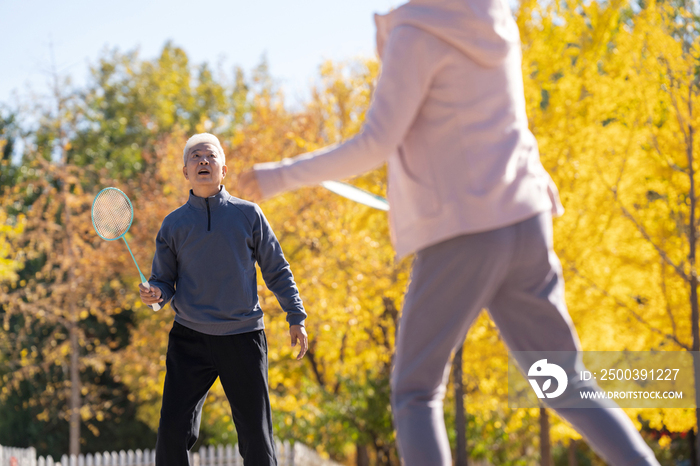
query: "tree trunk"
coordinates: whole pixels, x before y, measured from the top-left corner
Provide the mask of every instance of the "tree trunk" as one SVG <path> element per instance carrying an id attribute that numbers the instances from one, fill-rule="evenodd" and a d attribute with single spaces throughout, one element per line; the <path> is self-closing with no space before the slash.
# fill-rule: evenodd
<path id="1" fill-rule="evenodd" d="M 697 451 L 696 446 L 696 435 L 693 429 L 689 430 L 688 440 L 690 448 L 690 466 L 698 466 L 697 456 L 696 451 Z"/>
<path id="2" fill-rule="evenodd" d="M 696 205 L 697 201 L 695 193 L 693 155 L 694 133 L 693 125 L 688 123 L 688 139 L 686 150 L 688 164 L 690 209 L 689 216 L 689 231 L 688 235 L 689 245 L 689 252 L 688 257 L 690 269 L 690 296 L 692 335 L 693 339 L 692 346 L 694 364 L 695 379 L 696 419 L 696 428 L 700 430 L 700 359 L 697 352 L 700 351 L 700 321 L 698 305 L 698 280 L 696 272 L 696 243 L 697 239 L 696 222 Z M 689 121 L 692 121 L 693 110 L 692 105 L 692 98 L 694 83 L 690 83 L 688 101 Z M 700 435 L 696 435 L 695 461 L 700 465 Z"/>
<path id="3" fill-rule="evenodd" d="M 576 457 L 577 443 L 575 440 L 571 440 L 568 447 L 568 466 L 578 466 L 577 458 Z"/>
<path id="4" fill-rule="evenodd" d="M 551 455 L 551 449 L 549 431 L 549 423 L 548 414 L 545 407 L 540 407 L 540 444 L 541 466 L 553 466 L 553 463 Z"/>
<path id="5" fill-rule="evenodd" d="M 69 455 L 80 455 L 81 387 L 79 363 L 79 354 L 80 348 L 78 331 L 79 317 L 73 292 L 76 278 L 73 272 L 74 256 L 72 245 L 71 213 L 68 203 L 67 168 L 64 164 L 63 194 L 64 206 L 64 225 L 65 229 L 64 252 L 69 258 L 69 266 L 67 277 L 71 290 L 68 294 L 67 303 L 70 313 L 69 319 L 70 357 L 70 379 L 69 410 L 70 414 L 69 425 Z"/>
<path id="6" fill-rule="evenodd" d="M 367 446 L 365 445 L 356 444 L 356 466 L 370 466 L 370 461 Z"/>
<path id="7" fill-rule="evenodd" d="M 453 362 L 453 378 L 455 401 L 455 416 L 456 446 L 456 451 L 455 466 L 467 466 L 468 462 L 466 439 L 466 421 L 464 403 L 463 368 L 463 345 L 456 350 Z"/>
<path id="8" fill-rule="evenodd" d="M 69 408 L 69 455 L 80 455 L 81 389 L 79 363 L 79 352 L 80 348 L 78 331 L 79 317 L 74 294 L 75 285 L 75 276 L 74 272 L 75 256 L 72 245 L 71 213 L 69 203 L 69 191 L 70 185 L 68 181 L 69 170 L 68 163 L 67 140 L 62 119 L 63 115 L 63 96 L 59 81 L 59 76 L 53 60 L 53 48 L 51 48 L 54 86 L 53 91 L 57 106 L 58 142 L 60 146 L 62 171 L 60 179 L 62 199 L 64 206 L 63 219 L 64 225 L 64 253 L 68 258 L 67 280 L 70 290 L 64 303 L 70 312 L 68 328 L 70 343 L 70 385 L 68 402 Z"/>
<path id="9" fill-rule="evenodd" d="M 700 380 L 700 358 L 695 347 L 695 335 L 694 337 L 693 346 L 694 378 L 696 392 L 695 394 L 696 406 L 700 406 Z M 692 449 L 693 453 L 692 465 L 696 466 L 700 465 L 700 436 L 694 433 L 691 428 L 691 433 L 695 434 L 690 436 L 694 439 L 694 448 Z M 696 408 L 696 431 L 700 430 L 700 408 Z M 694 327 L 697 327 L 696 313 L 694 311 L 693 315 Z"/>
<path id="10" fill-rule="evenodd" d="M 81 388 L 79 370 L 79 349 L 77 321 L 72 321 L 70 331 L 71 354 L 70 375 L 71 382 L 70 397 L 70 420 L 69 455 L 80 455 L 80 428 Z M 73 302 L 71 308 L 76 308 Z"/>

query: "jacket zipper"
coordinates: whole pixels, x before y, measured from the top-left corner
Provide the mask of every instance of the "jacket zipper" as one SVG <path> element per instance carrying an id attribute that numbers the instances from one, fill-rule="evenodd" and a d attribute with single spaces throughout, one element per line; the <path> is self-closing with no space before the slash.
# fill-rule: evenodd
<path id="1" fill-rule="evenodd" d="M 206 202 L 208 220 L 207 231 L 210 231 L 211 223 L 210 207 L 209 206 L 208 198 L 205 198 L 205 204 Z"/>

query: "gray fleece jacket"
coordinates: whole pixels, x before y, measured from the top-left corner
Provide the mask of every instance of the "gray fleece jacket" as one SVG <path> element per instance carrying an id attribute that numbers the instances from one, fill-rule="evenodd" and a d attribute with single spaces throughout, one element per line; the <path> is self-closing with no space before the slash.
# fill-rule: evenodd
<path id="1" fill-rule="evenodd" d="M 255 262 L 259 264 L 265 284 L 275 294 L 291 325 L 304 325 L 306 314 L 289 265 L 275 236 L 262 211 L 256 204 L 233 197 L 222 187 L 218 194 L 208 198 L 197 197 L 190 191 L 188 202 L 168 215 L 164 220 L 156 239 L 156 249 L 149 283 L 161 289 L 163 300 L 161 307 L 170 302 L 175 311 L 175 321 L 193 330 L 212 335 L 225 335 L 245 333 L 264 328 L 263 313 L 258 301 Z"/>

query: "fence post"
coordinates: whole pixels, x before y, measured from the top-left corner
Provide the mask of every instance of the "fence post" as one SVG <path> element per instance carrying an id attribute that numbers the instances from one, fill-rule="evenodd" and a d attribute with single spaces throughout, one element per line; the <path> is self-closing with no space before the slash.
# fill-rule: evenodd
<path id="1" fill-rule="evenodd" d="M 210 445 L 207 449 L 207 457 L 208 463 L 206 463 L 206 466 L 216 466 L 217 461 L 216 460 L 216 451 L 214 446 Z"/>
<path id="2" fill-rule="evenodd" d="M 151 454 L 150 449 L 147 449 L 143 451 L 143 460 L 142 462 L 143 466 L 154 466 L 154 463 L 152 463 L 151 458 Z"/>
<path id="3" fill-rule="evenodd" d="M 36 450 L 34 447 L 30 447 L 28 450 L 30 456 L 29 458 L 29 462 L 30 466 L 37 466 L 37 461 Z"/>
<path id="4" fill-rule="evenodd" d="M 201 446 L 198 453 L 194 455 L 198 455 L 199 463 L 195 466 L 208 466 L 209 462 L 208 460 L 207 447 L 205 446 Z"/>
<path id="5" fill-rule="evenodd" d="M 275 447 L 276 453 L 278 460 L 280 466 L 287 466 L 285 449 L 284 446 L 283 442 L 279 441 L 280 440 L 275 439 Z"/>
<path id="6" fill-rule="evenodd" d="M 234 456 L 235 460 L 234 462 L 234 466 L 242 466 L 242 458 L 240 454 L 239 446 L 238 442 L 234 448 Z"/>
<path id="7" fill-rule="evenodd" d="M 225 457 L 224 466 L 234 466 L 234 454 L 233 447 L 230 443 L 225 446 Z"/>

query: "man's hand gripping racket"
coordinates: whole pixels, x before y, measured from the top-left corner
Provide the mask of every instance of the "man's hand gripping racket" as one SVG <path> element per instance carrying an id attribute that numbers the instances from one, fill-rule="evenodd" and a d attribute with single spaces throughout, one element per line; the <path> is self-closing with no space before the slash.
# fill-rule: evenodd
<path id="1" fill-rule="evenodd" d="M 160 307 L 159 303 L 163 301 L 161 291 L 158 287 L 150 286 L 148 282 L 139 284 L 140 296 L 143 302 L 148 305 L 153 307 L 154 311 L 157 311 Z"/>
<path id="2" fill-rule="evenodd" d="M 134 216 L 133 207 L 127 195 L 117 188 L 109 187 L 99 192 L 93 202 L 91 214 L 94 228 L 100 237 L 108 241 L 123 239 L 135 264 L 141 279 L 140 290 L 141 297 L 144 302 L 152 307 L 155 312 L 161 308 L 158 303 L 162 302 L 161 293 L 159 288 L 151 286 L 141 272 L 134 256 L 124 236 L 132 224 Z"/>

